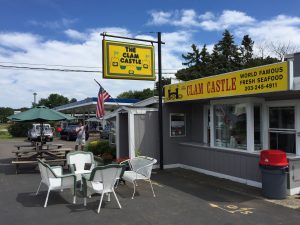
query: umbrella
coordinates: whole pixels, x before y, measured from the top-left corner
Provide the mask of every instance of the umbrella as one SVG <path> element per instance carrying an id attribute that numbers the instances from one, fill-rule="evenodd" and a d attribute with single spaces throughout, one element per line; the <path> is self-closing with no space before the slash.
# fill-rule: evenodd
<path id="1" fill-rule="evenodd" d="M 32 108 L 26 111 L 7 117 L 9 119 L 13 121 L 20 122 L 39 122 L 41 123 L 47 121 L 53 121 L 70 120 L 74 120 L 75 118 L 73 117 L 59 112 L 48 108 L 44 106 L 37 106 L 39 107 Z"/>
<path id="2" fill-rule="evenodd" d="M 39 107 L 32 108 L 26 111 L 7 117 L 10 120 L 17 122 L 37 122 L 41 123 L 41 145 L 42 145 L 43 125 L 44 121 L 55 121 L 68 120 L 72 120 L 77 119 L 73 117 L 57 111 L 50 109 L 44 106 L 37 106 Z"/>

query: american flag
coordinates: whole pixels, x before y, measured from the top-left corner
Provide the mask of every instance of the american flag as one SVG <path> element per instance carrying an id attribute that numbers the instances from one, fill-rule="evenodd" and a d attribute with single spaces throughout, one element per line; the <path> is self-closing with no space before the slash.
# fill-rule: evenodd
<path id="1" fill-rule="evenodd" d="M 96 117 L 99 118 L 103 117 L 105 113 L 104 102 L 111 97 L 105 89 L 100 85 L 100 89 L 99 89 L 97 102 L 96 113 Z"/>

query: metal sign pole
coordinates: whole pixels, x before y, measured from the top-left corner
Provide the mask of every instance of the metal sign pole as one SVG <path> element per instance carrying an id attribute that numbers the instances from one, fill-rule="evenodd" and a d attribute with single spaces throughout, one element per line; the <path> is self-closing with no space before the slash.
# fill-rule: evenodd
<path id="1" fill-rule="evenodd" d="M 113 35 L 110 35 L 105 32 L 100 34 L 103 38 L 108 37 L 118 38 L 123 39 L 131 40 L 140 41 L 144 42 L 157 43 L 158 47 L 158 81 L 159 103 L 158 118 L 159 136 L 160 160 L 160 168 L 162 171 L 164 166 L 163 157 L 163 121 L 162 102 L 162 98 L 163 92 L 162 87 L 163 89 L 162 80 L 162 74 L 161 45 L 166 43 L 161 41 L 161 32 L 157 32 L 157 40 L 158 41 L 135 38 L 131 38 Z"/>
<path id="2" fill-rule="evenodd" d="M 158 78 L 159 86 L 158 84 L 159 100 L 159 116 L 158 120 L 159 130 L 159 139 L 160 157 L 160 169 L 162 170 L 164 169 L 163 162 L 163 121 L 162 102 L 162 70 L 161 51 L 161 43 L 162 45 L 161 38 L 161 32 L 158 32 L 157 34 L 158 42 L 157 40 L 158 46 Z"/>

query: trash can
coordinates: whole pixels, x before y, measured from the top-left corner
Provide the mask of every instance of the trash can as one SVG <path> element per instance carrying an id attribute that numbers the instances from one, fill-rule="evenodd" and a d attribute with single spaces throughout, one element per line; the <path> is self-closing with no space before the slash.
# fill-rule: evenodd
<path id="1" fill-rule="evenodd" d="M 287 183 L 288 163 L 286 153 L 280 150 L 263 150 L 260 154 L 260 158 L 259 165 L 261 170 L 262 176 L 262 193 L 265 197 L 273 199 L 285 199 L 287 196 Z"/>

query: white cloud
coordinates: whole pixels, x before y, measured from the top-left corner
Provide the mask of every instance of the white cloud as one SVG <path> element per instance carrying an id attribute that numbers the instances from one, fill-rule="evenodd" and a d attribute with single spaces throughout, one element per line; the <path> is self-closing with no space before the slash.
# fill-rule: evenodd
<path id="1" fill-rule="evenodd" d="M 151 13 L 152 19 L 149 23 L 149 24 L 156 25 L 161 25 L 166 24 L 170 22 L 170 18 L 172 14 L 169 12 L 158 11 L 154 11 L 152 12 Z"/>
<path id="2" fill-rule="evenodd" d="M 64 32 L 69 38 L 76 40 L 86 40 L 87 38 L 86 34 L 84 33 L 78 32 L 77 30 L 69 29 Z"/>
<path id="3" fill-rule="evenodd" d="M 66 30 L 67 37 L 81 39 L 81 42 L 77 43 L 70 42 L 69 40 L 63 41 L 54 40 L 28 33 L 0 33 L 0 64 L 5 65 L 16 65 L 20 67 L 20 64 L 3 63 L 3 62 L 24 63 L 21 66 L 63 68 L 90 70 L 102 70 L 101 39 L 100 32 L 117 33 L 118 35 L 133 36 L 127 29 L 115 27 L 107 27 L 82 32 L 75 30 Z M 36 91 L 38 100 L 47 97 L 52 93 L 56 93 L 61 94 L 69 98 L 75 98 L 80 100 L 97 95 L 98 87 L 94 80 L 97 79 L 110 94 L 115 97 L 122 92 L 130 90 L 141 90 L 145 88 L 154 88 L 154 82 L 148 81 L 104 80 L 101 73 L 93 72 L 94 73 L 56 72 L 33 70 L 6 69 L 0 68 L 0 106 L 15 107 L 31 106 L 33 99 L 33 93 Z M 162 38 L 167 44 L 162 46 L 163 62 L 163 69 L 177 69 L 182 67 L 180 55 L 178 52 L 189 48 L 190 39 L 191 37 L 188 33 L 182 32 L 175 32 L 163 34 Z M 157 38 L 150 36 L 144 36 L 144 38 Z M 46 66 L 48 65 L 63 65 L 61 66 Z M 32 64 L 42 64 L 40 65 L 30 65 Z"/>
<path id="4" fill-rule="evenodd" d="M 169 12 L 159 11 L 155 11 L 151 13 L 152 19 L 149 24 L 155 25 L 160 25 L 167 24 L 175 26 L 184 27 L 200 27 L 206 30 L 212 31 L 215 30 L 223 30 L 232 27 L 240 25 L 246 25 L 255 22 L 255 19 L 245 14 L 247 13 L 234 10 L 224 10 L 221 15 L 218 16 L 211 12 L 206 12 L 198 16 L 195 10 L 191 9 L 187 9 L 183 10 L 177 11 L 179 10 Z"/>
<path id="5" fill-rule="evenodd" d="M 12 33 L 6 33 L 2 32 L 1 34 L 0 32 L 0 47 L 13 48 L 25 50 L 29 50 L 32 48 L 36 47 L 36 45 L 42 39 L 38 36 L 33 34 L 27 33 L 20 33 L 16 32 Z"/>
<path id="6" fill-rule="evenodd" d="M 224 10 L 219 14 L 208 11 L 198 15 L 192 8 L 187 10 L 161 11 L 151 14 L 153 20 L 148 24 L 157 25 L 169 25 L 179 27 L 180 29 L 189 30 L 194 29 L 198 30 L 202 28 L 202 32 L 209 31 L 223 31 L 228 28 L 235 36 L 237 44 L 247 33 L 253 39 L 256 44 L 262 46 L 270 42 L 290 45 L 296 50 L 300 50 L 300 39 L 298 38 L 300 35 L 300 17 L 285 15 L 278 15 L 274 17 L 260 21 L 244 12 L 235 10 Z M 164 17 L 163 23 L 152 23 L 154 20 L 156 15 L 168 15 Z M 270 51 L 265 50 L 266 54 L 270 54 Z M 207 43 L 208 45 L 212 45 L 214 43 Z"/>
<path id="7" fill-rule="evenodd" d="M 218 17 L 212 14 L 209 14 L 210 18 L 210 20 L 208 16 L 204 17 L 202 17 L 201 27 L 205 30 L 213 31 L 214 30 L 222 30 L 241 25 L 246 25 L 251 24 L 256 21 L 255 20 L 255 19 L 247 15 L 243 12 L 232 10 L 224 10 L 220 16 Z"/>
<path id="8" fill-rule="evenodd" d="M 198 17 L 200 18 L 198 19 L 205 20 L 211 20 L 215 18 L 215 15 L 211 12 L 206 12 Z"/>
<path id="9" fill-rule="evenodd" d="M 245 34 L 249 34 L 251 38 L 255 41 L 256 45 L 256 53 L 259 54 L 258 46 L 265 49 L 265 54 L 273 54 L 268 50 L 268 46 L 271 43 L 283 45 L 290 45 L 295 48 L 294 50 L 300 49 L 300 39 L 298 38 L 300 34 L 300 17 L 292 17 L 285 15 L 279 15 L 275 17 L 268 20 L 260 21 L 250 26 L 245 26 L 237 28 L 235 31 L 236 36 L 242 38 Z"/>
<path id="10" fill-rule="evenodd" d="M 197 26 L 199 25 L 197 21 L 197 15 L 195 11 L 193 10 L 182 10 L 180 19 L 178 20 L 174 20 L 172 23 L 174 24 L 172 25 L 179 26 L 187 27 L 192 26 Z"/>
<path id="11" fill-rule="evenodd" d="M 49 21 L 41 21 L 31 20 L 27 22 L 29 25 L 42 27 L 43 28 L 56 29 L 69 27 L 70 26 L 77 22 L 77 20 L 76 19 L 72 19 L 62 18 L 61 20 Z"/>

